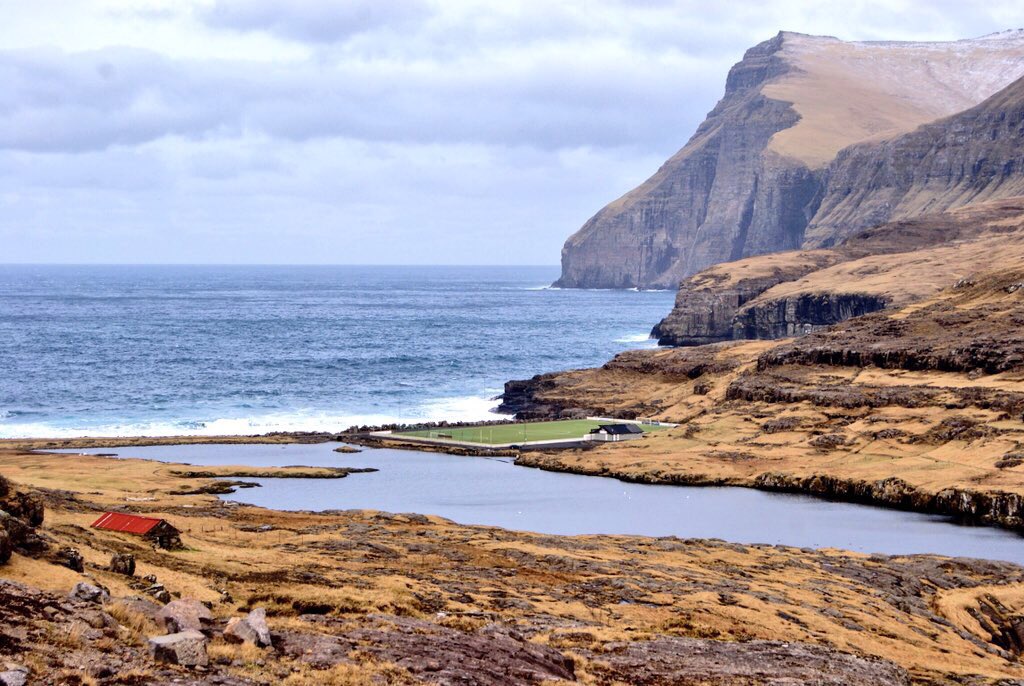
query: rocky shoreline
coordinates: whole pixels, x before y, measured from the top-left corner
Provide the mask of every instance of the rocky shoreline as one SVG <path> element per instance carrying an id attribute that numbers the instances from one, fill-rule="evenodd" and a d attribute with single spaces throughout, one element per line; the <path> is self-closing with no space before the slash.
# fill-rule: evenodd
<path id="1" fill-rule="evenodd" d="M 608 477 L 631 483 L 700 487 L 741 487 L 773 492 L 799 494 L 831 501 L 873 506 L 932 515 L 948 516 L 963 524 L 1004 528 L 1024 534 L 1024 496 L 1014 493 L 991 493 L 952 488 L 935 493 L 926 492 L 894 477 L 871 481 L 844 479 L 826 475 L 798 476 L 782 473 L 762 473 L 750 480 L 691 473 L 661 474 L 639 474 L 616 470 L 603 465 L 565 464 L 554 455 L 533 452 L 520 455 L 514 463 L 518 466 L 579 475 Z"/>

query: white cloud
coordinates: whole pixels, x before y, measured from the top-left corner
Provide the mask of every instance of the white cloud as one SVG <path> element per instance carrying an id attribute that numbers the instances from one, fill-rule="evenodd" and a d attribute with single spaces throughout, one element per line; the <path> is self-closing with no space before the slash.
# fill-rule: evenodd
<path id="1" fill-rule="evenodd" d="M 0 261 L 124 261 L 555 262 L 563 239 L 600 206 L 643 179 L 683 144 L 721 93 L 727 68 L 749 47 L 783 29 L 858 39 L 950 39 L 1024 25 L 1020 3 L 907 0 L 765 3 L 748 0 L 710 5 L 692 0 L 574 0 L 495 3 L 483 0 L 352 0 L 341 2 L 247 0 L 42 0 L 32 3 L 0 1 L 0 179 Z"/>

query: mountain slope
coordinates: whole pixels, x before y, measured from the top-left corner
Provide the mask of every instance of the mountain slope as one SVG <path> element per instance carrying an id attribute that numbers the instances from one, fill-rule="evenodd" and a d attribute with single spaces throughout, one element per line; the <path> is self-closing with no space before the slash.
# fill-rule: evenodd
<path id="1" fill-rule="evenodd" d="M 818 211 L 807 228 L 805 247 L 828 246 L 859 229 L 883 222 L 961 207 L 989 199 L 1024 195 L 1024 79 L 1019 79 L 979 105 L 966 111 L 923 126 L 910 133 L 887 140 L 856 145 L 842 151 L 828 170 L 825 194 Z"/>
<path id="2" fill-rule="evenodd" d="M 860 141 L 889 137 L 970 107 L 1024 74 L 1024 31 L 1013 31 L 978 39 L 944 43 L 846 43 L 833 38 L 784 33 L 749 50 L 729 74 L 724 96 L 687 144 L 642 185 L 605 207 L 567 240 L 562 255 L 562 276 L 555 284 L 564 287 L 673 287 L 684 277 L 721 262 L 799 247 L 824 191 L 827 165 L 842 148 Z"/>
<path id="3" fill-rule="evenodd" d="M 888 223 L 857 233 L 835 248 L 784 252 L 716 265 L 682 281 L 672 312 L 656 326 L 652 333 L 664 345 L 690 346 L 731 340 L 780 338 L 800 334 L 887 307 L 897 307 L 927 298 L 970 274 L 997 263 L 1009 265 L 1024 260 L 1024 197 L 975 204 L 954 211 Z"/>

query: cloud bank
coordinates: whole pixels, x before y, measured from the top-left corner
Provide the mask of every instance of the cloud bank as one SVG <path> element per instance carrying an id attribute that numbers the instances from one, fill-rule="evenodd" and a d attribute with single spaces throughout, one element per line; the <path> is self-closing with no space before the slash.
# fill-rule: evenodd
<path id="1" fill-rule="evenodd" d="M 343 3 L 210 0 L 203 2 L 10 3 L 0 40 L 0 134 L 0 262 L 153 262 L 556 263 L 561 242 L 600 206 L 637 184 L 683 144 L 720 95 L 726 70 L 749 46 L 786 29 L 857 39 L 946 39 L 971 36 L 1024 24 L 1024 12 L 1011 3 L 918 2 L 720 3 L 712 7 L 694 2 L 590 0 L 510 3 L 352 0 Z"/>

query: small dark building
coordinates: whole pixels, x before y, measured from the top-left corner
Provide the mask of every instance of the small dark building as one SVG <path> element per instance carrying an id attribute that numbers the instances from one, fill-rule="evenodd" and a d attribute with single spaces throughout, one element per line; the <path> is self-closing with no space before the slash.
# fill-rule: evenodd
<path id="1" fill-rule="evenodd" d="M 130 514 L 110 512 L 106 512 L 91 525 L 93 528 L 131 534 L 140 536 L 153 542 L 161 548 L 170 549 L 183 548 L 180 538 L 180 531 L 165 520 L 161 519 Z"/>
<path id="2" fill-rule="evenodd" d="M 621 423 L 619 424 L 605 424 L 591 430 L 589 436 L 591 440 L 607 441 L 616 441 L 637 439 L 642 437 L 644 433 L 641 427 L 635 424 L 629 423 Z"/>

